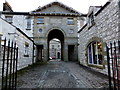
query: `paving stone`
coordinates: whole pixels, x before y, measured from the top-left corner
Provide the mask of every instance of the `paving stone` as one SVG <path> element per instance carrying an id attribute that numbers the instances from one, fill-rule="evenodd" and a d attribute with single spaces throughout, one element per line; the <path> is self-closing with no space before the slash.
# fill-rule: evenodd
<path id="1" fill-rule="evenodd" d="M 83 67 L 77 64 L 78 63 L 71 62 L 55 61 L 49 61 L 47 65 L 39 66 L 35 67 L 31 69 L 23 75 L 19 77 L 18 78 L 18 88 L 103 88 L 107 86 L 108 86 L 108 79 L 97 74 L 89 71 L 90 70 L 87 70 Z"/>

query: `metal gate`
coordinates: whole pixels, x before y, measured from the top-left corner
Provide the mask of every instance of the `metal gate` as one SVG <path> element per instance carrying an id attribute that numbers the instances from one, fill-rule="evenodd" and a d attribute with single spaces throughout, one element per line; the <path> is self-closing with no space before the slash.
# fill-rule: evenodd
<path id="1" fill-rule="evenodd" d="M 2 54 L 3 56 L 2 61 L 3 59 L 2 68 L 2 90 L 7 90 L 5 89 L 10 90 L 16 90 L 17 78 L 17 67 L 18 53 L 18 47 L 16 47 L 16 43 L 10 42 L 10 40 L 8 41 L 7 42 L 5 38 L 4 43 L 4 45 L 2 47 Z"/>
<path id="2" fill-rule="evenodd" d="M 107 57 L 108 69 L 109 83 L 109 88 L 112 89 L 116 90 L 120 90 L 120 41 L 116 41 L 118 42 L 111 43 L 108 45 L 106 45 L 107 49 Z"/>

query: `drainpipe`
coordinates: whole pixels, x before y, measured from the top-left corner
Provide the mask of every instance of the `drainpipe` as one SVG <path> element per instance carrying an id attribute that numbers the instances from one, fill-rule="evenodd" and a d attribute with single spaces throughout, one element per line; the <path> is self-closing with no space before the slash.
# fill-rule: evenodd
<path id="1" fill-rule="evenodd" d="M 0 60 L 1 58 L 1 42 L 2 38 L 1 38 L 3 34 L 0 32 Z"/>
<path id="2" fill-rule="evenodd" d="M 32 60 L 32 64 L 34 64 L 34 40 L 33 42 L 33 50 L 32 54 L 33 52 Z"/>
<path id="3" fill-rule="evenodd" d="M 1 58 L 2 60 L 1 55 L 1 36 L 4 34 L 0 33 L 0 61 L 2 61 Z M 1 90 L 2 84 L 2 78 L 0 76 L 0 90 Z M 0 69 L 2 72 L 1 68 L 2 70 L 1 66 L 3 65 L 0 65 Z"/>
<path id="4" fill-rule="evenodd" d="M 118 2 L 118 28 L 120 32 L 120 0 Z M 118 39 L 119 41 L 120 34 L 118 31 L 119 35 L 118 33 Z"/>

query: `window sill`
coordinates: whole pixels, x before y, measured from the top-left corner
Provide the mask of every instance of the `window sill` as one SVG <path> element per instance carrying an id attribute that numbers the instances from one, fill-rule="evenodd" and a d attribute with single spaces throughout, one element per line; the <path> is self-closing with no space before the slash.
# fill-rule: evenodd
<path id="1" fill-rule="evenodd" d="M 26 28 L 26 30 L 32 30 L 30 28 Z"/>
<path id="2" fill-rule="evenodd" d="M 24 55 L 24 57 L 29 57 L 29 55 Z"/>
<path id="3" fill-rule="evenodd" d="M 75 25 L 73 24 L 66 24 L 70 26 L 70 25 L 73 26 Z"/>
<path id="4" fill-rule="evenodd" d="M 10 22 L 6 21 L 10 24 L 14 23 L 12 22 Z"/>
<path id="5" fill-rule="evenodd" d="M 94 64 L 88 64 L 88 66 L 100 69 L 105 69 L 104 65 L 100 65 Z"/>
<path id="6" fill-rule="evenodd" d="M 39 24 L 45 24 L 43 23 L 36 23 Z"/>

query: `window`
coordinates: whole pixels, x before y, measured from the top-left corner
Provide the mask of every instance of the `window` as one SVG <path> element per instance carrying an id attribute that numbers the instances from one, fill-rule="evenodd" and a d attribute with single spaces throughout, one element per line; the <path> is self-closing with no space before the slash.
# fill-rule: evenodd
<path id="1" fill-rule="evenodd" d="M 25 48 L 24 57 L 29 57 L 29 45 L 26 41 L 25 43 Z"/>
<path id="2" fill-rule="evenodd" d="M 91 27 L 95 24 L 94 20 L 93 11 L 88 17 L 88 23 L 89 27 Z"/>
<path id="3" fill-rule="evenodd" d="M 44 24 L 44 17 L 40 17 L 37 19 L 37 23 L 40 24 Z"/>
<path id="4" fill-rule="evenodd" d="M 74 32 L 74 30 L 73 29 L 69 29 L 69 34 L 73 34 Z"/>
<path id="5" fill-rule="evenodd" d="M 52 45 L 52 49 L 54 49 L 54 45 Z"/>
<path id="6" fill-rule="evenodd" d="M 74 19 L 72 18 L 68 18 L 68 23 L 67 21 L 68 25 L 74 25 Z"/>
<path id="7" fill-rule="evenodd" d="M 29 17 L 27 20 L 27 29 L 31 29 L 31 19 Z"/>
<path id="8" fill-rule="evenodd" d="M 13 16 L 5 16 L 5 20 L 9 23 L 12 23 L 13 21 Z"/>
<path id="9" fill-rule="evenodd" d="M 91 64 L 102 65 L 102 47 L 101 42 L 92 42 L 88 47 L 88 64 Z"/>
<path id="10" fill-rule="evenodd" d="M 41 29 L 40 27 L 39 32 L 42 32 L 42 28 Z"/>

